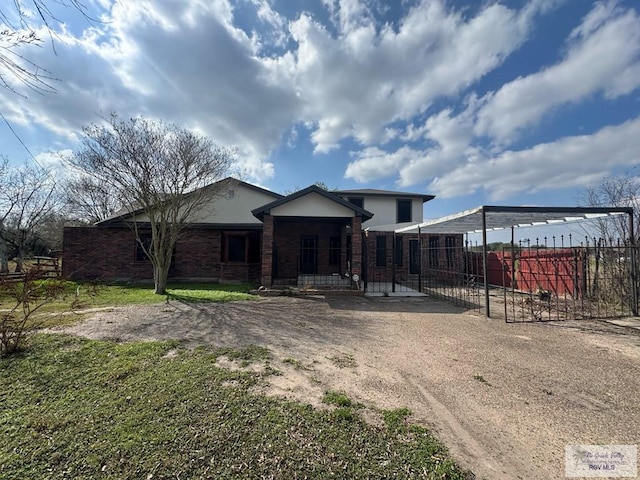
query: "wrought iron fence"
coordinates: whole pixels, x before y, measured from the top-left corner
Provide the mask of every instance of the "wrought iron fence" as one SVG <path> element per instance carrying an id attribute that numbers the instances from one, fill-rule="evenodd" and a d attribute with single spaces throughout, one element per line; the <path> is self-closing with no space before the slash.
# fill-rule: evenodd
<path id="1" fill-rule="evenodd" d="M 638 279 L 640 247 L 620 241 L 584 238 L 577 242 L 572 235 L 538 239 L 487 253 L 485 276 L 482 247 L 467 242 L 463 245 L 452 237 L 423 235 L 401 240 L 391 234 L 385 234 L 386 241 L 378 241 L 376 237 L 368 239 L 363 258 L 365 287 L 369 293 L 383 294 L 406 291 L 418 292 L 450 301 L 455 304 L 483 314 L 490 310 L 491 317 L 502 317 L 508 322 L 518 322 L 626 317 L 638 314 Z M 375 245 L 393 245 L 383 256 Z"/>
<path id="2" fill-rule="evenodd" d="M 487 311 L 487 300 L 491 316 L 503 316 L 507 322 L 541 321 L 594 318 L 614 318 L 636 315 L 638 311 L 638 246 L 619 241 L 585 238 L 575 245 L 572 235 L 566 236 L 538 239 L 533 244 L 527 242 L 487 253 L 487 284 L 486 289 L 481 246 L 466 244 L 464 253 L 465 261 L 464 275 L 458 277 L 459 288 L 453 289 L 445 284 L 425 285 L 426 289 L 482 312 Z"/>

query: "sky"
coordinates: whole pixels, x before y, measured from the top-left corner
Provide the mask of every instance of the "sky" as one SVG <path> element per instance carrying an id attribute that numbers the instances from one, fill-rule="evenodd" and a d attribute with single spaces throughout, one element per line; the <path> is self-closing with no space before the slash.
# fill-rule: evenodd
<path id="1" fill-rule="evenodd" d="M 46 41 L 39 46 L 22 47 L 19 54 L 52 73 L 55 92 L 40 95 L 5 75 L 17 92 L 0 88 L 0 111 L 39 163 L 63 173 L 58 154 L 71 152 L 79 146 L 83 128 L 115 112 L 122 118 L 141 116 L 163 120 L 205 134 L 218 144 L 237 148 L 236 177 L 281 193 L 320 181 L 335 189 L 375 188 L 434 194 L 437 198 L 425 205 L 424 218 L 434 218 L 481 205 L 577 206 L 585 189 L 609 176 L 637 172 L 640 156 L 640 1 L 543 0 L 479 1 L 446 0 L 118 0 L 85 0 L 87 16 L 52 2 L 54 35 L 39 30 Z M 0 122 L 0 153 L 16 164 L 33 161 L 7 124 Z"/>

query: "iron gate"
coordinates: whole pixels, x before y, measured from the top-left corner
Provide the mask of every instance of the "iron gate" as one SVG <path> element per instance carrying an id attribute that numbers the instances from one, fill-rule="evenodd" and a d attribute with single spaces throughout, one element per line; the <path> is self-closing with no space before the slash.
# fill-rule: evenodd
<path id="1" fill-rule="evenodd" d="M 508 322 L 521 322 L 578 319 L 616 318 L 636 315 L 638 311 L 638 260 L 640 256 L 640 247 L 624 243 L 586 238 L 576 245 L 570 235 L 565 237 L 538 240 L 487 253 L 487 285 L 485 286 L 482 247 L 462 241 L 462 235 L 396 234 L 389 232 L 371 232 L 363 236 L 363 279 L 365 291 L 369 294 L 387 295 L 393 293 L 422 293 L 432 297 L 441 298 L 482 314 L 487 311 L 487 300 L 492 317 L 502 317 Z"/>

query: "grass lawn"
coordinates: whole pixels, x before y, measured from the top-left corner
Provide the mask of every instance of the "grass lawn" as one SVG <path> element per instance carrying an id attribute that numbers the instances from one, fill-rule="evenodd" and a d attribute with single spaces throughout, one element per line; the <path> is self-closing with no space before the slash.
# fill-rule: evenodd
<path id="1" fill-rule="evenodd" d="M 30 350 L 21 355 L 0 359 L 0 478 L 99 478 L 104 479 L 221 478 L 409 478 L 468 479 L 447 455 L 445 449 L 425 429 L 406 424 L 407 409 L 380 412 L 385 426 L 375 427 L 359 418 L 360 404 L 354 404 L 340 394 L 328 394 L 324 402 L 333 405 L 326 411 L 256 393 L 256 387 L 277 371 L 269 367 L 269 351 L 256 346 L 242 350 L 216 349 L 182 350 L 176 342 L 153 342 L 119 343 L 85 340 L 68 336 L 39 334 L 33 339 Z M 215 366 L 217 356 L 224 354 L 242 363 L 259 362 L 268 365 L 263 374 L 223 369 Z"/>
<path id="2" fill-rule="evenodd" d="M 188 283 L 181 283 L 177 284 L 168 284 L 167 295 L 157 295 L 153 293 L 153 285 L 103 285 L 95 287 L 90 285 L 79 284 L 81 297 L 88 305 L 97 306 L 126 305 L 136 303 L 160 303 L 168 299 L 189 302 L 219 302 L 256 299 L 256 296 L 249 294 L 250 286 L 246 284 Z"/>
<path id="3" fill-rule="evenodd" d="M 68 314 L 86 309 L 121 305 L 159 303 L 167 301 L 200 302 L 220 302 L 257 299 L 257 296 L 249 294 L 251 286 L 247 284 L 187 283 L 169 284 L 166 295 L 157 295 L 153 293 L 153 285 L 108 285 L 65 282 L 64 294 L 38 309 L 37 313 L 32 319 L 31 324 L 40 327 L 50 327 L 72 323 L 82 319 L 82 316 Z M 16 303 L 0 289 L 0 310 L 11 308 Z M 39 285 L 53 280 L 38 281 Z"/>

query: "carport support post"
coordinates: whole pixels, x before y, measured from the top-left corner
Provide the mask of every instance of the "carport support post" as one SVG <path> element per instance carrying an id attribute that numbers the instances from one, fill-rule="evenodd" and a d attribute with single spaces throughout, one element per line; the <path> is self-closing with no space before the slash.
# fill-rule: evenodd
<path id="1" fill-rule="evenodd" d="M 490 318 L 489 290 L 488 279 L 488 274 L 487 267 L 488 269 L 487 246 L 486 213 L 484 206 L 482 208 L 482 249 L 483 271 L 483 275 L 485 295 L 485 311 L 486 317 Z"/>
<path id="2" fill-rule="evenodd" d="M 395 283 L 396 277 L 396 250 L 397 246 L 396 241 L 396 234 L 397 233 L 393 232 L 392 241 L 392 292 L 395 293 L 396 291 L 396 287 Z"/>
<path id="3" fill-rule="evenodd" d="M 631 268 L 631 290 L 632 294 L 631 305 L 632 312 L 634 316 L 638 316 L 638 302 L 637 281 L 637 277 L 635 251 L 635 245 L 634 219 L 633 217 L 634 213 L 632 209 L 629 215 L 629 232 L 630 237 L 629 239 L 631 256 L 630 254 Z"/>
<path id="4" fill-rule="evenodd" d="M 422 256 L 422 246 L 423 248 L 422 241 L 421 228 L 419 224 L 418 227 L 418 240 L 419 260 L 420 258 L 419 264 L 420 266 L 418 270 L 418 292 L 422 292 L 422 271 L 423 267 Z"/>

